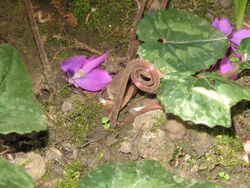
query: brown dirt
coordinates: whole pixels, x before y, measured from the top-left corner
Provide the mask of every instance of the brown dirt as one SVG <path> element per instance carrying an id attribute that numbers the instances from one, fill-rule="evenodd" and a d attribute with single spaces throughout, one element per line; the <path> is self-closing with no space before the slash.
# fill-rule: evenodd
<path id="1" fill-rule="evenodd" d="M 107 115 L 107 111 L 99 110 L 94 130 L 88 132 L 81 141 L 71 142 L 72 133 L 66 132 L 58 133 L 58 129 L 64 129 L 64 125 L 75 119 L 72 114 L 76 108 L 74 103 L 87 103 L 86 101 L 97 103 L 101 93 L 94 94 L 67 87 L 59 67 L 62 60 L 70 56 L 78 54 L 90 54 L 86 51 L 76 48 L 71 48 L 69 41 L 74 40 L 85 43 L 101 52 L 109 50 L 112 55 L 118 57 L 123 57 L 126 52 L 130 30 L 137 5 L 131 0 L 129 7 L 120 12 L 116 22 L 110 18 L 110 23 L 105 22 L 106 26 L 97 26 L 103 22 L 98 22 L 96 27 L 81 22 L 77 28 L 70 27 L 56 11 L 48 0 L 44 1 L 32 1 L 37 10 L 42 9 L 52 16 L 55 20 L 42 24 L 38 24 L 49 60 L 52 62 L 58 85 L 58 95 L 54 101 L 49 101 L 44 81 L 42 65 L 36 47 L 26 12 L 22 1 L 16 0 L 10 0 L 0 5 L 0 43 L 9 43 L 16 47 L 22 55 L 33 82 L 33 87 L 38 99 L 44 105 L 50 119 L 49 136 L 44 134 L 48 140 L 46 145 L 36 151 L 43 156 L 47 164 L 47 173 L 46 178 L 36 183 L 42 187 L 48 182 L 53 182 L 57 178 L 63 176 L 63 165 L 79 159 L 84 165 L 83 174 L 94 167 L 110 161 L 153 159 L 160 161 L 168 170 L 187 177 L 213 181 L 229 187 L 250 187 L 250 171 L 242 165 L 242 148 L 233 152 L 234 158 L 238 160 L 233 165 L 227 164 L 223 159 L 219 160 L 220 157 L 224 157 L 222 151 L 230 150 L 233 144 L 218 142 L 218 136 L 225 135 L 235 140 L 233 130 L 217 129 L 212 130 L 202 126 L 186 125 L 181 125 L 182 134 L 177 139 L 172 140 L 164 128 L 152 129 L 152 125 L 160 126 L 164 124 L 165 118 L 162 111 L 153 111 L 144 116 L 140 116 L 135 120 L 134 124 L 120 128 L 105 130 L 99 121 L 103 115 Z M 222 13 L 226 15 L 232 12 L 232 6 L 224 10 L 219 4 L 216 8 L 216 3 L 207 7 L 203 7 L 202 1 L 192 1 L 194 3 L 201 3 L 193 7 L 188 3 L 176 0 L 174 6 L 204 15 L 210 20 L 219 10 L 223 9 Z M 233 114 L 238 116 L 237 121 L 243 126 L 250 125 L 250 103 L 242 103 L 233 109 Z M 250 88 L 250 72 L 246 71 L 237 82 Z M 216 175 L 221 171 L 226 171 L 232 178 L 227 182 Z M 70 11 L 72 10 L 72 3 L 62 0 L 64 6 Z M 115 15 L 106 15 L 111 18 Z M 96 3 L 97 7 L 102 5 Z"/>

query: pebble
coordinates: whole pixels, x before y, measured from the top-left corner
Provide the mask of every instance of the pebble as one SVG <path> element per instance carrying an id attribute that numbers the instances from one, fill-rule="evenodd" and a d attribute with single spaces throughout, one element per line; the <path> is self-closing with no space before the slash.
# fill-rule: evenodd
<path id="1" fill-rule="evenodd" d="M 165 123 L 164 128 L 167 131 L 169 139 L 173 141 L 182 139 L 186 134 L 187 132 L 187 128 L 186 130 L 185 123 L 180 121 L 179 121 L 172 119 L 174 120 L 169 120 Z"/>
<path id="2" fill-rule="evenodd" d="M 50 161 L 62 161 L 63 159 L 63 155 L 61 151 L 56 148 L 52 147 L 53 148 L 49 148 L 47 151 L 45 156 L 45 160 Z"/>
<path id="3" fill-rule="evenodd" d="M 107 137 L 105 141 L 105 144 L 108 146 L 110 146 L 114 144 L 118 141 L 118 139 L 111 135 Z"/>
<path id="4" fill-rule="evenodd" d="M 41 155 L 33 152 L 29 152 L 31 153 L 19 153 L 17 154 L 12 162 L 20 166 L 24 167 L 24 170 L 36 181 L 40 180 L 45 174 L 46 172 L 46 165 L 45 161 Z"/>

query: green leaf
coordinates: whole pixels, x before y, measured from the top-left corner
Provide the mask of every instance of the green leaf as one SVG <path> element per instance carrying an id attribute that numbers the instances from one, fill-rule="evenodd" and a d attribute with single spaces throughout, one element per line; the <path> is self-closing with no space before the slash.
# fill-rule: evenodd
<path id="1" fill-rule="evenodd" d="M 250 90 L 230 80 L 225 79 L 217 74 L 205 73 L 201 74 L 199 78 L 194 77 L 187 73 L 171 73 L 162 79 L 159 87 L 157 93 L 157 97 L 161 102 L 164 107 L 165 113 L 173 113 L 181 118 L 186 121 L 191 121 L 197 124 L 204 124 L 212 128 L 218 125 L 226 127 L 230 127 L 232 123 L 231 120 L 230 108 L 242 100 L 250 100 Z"/>
<path id="2" fill-rule="evenodd" d="M 105 123 L 107 124 L 103 124 L 103 126 L 105 129 L 109 129 L 111 127 L 110 123 Z"/>
<path id="3" fill-rule="evenodd" d="M 228 181 L 229 179 L 230 181 L 230 175 L 222 171 L 218 173 L 218 175 L 219 177 L 224 179 Z"/>
<path id="4" fill-rule="evenodd" d="M 108 117 L 102 117 L 101 121 L 103 125 L 104 124 L 105 124 L 109 122 L 109 121 Z"/>
<path id="5" fill-rule="evenodd" d="M 225 176 L 225 172 L 222 171 L 218 173 L 218 176 L 222 178 Z"/>
<path id="6" fill-rule="evenodd" d="M 250 61 L 246 61 L 248 62 L 244 61 L 246 62 L 241 63 L 240 66 L 241 69 L 250 69 Z"/>
<path id="7" fill-rule="evenodd" d="M 188 180 L 176 175 L 170 173 L 165 170 L 158 162 L 150 160 L 142 160 L 144 161 L 133 162 L 129 161 L 125 162 L 108 164 L 109 165 L 104 165 L 90 172 L 84 177 L 81 179 L 80 183 L 79 188 L 119 188 L 152 188 L 221 188 L 221 186 L 214 184 L 210 182 L 203 182 L 192 180 Z"/>
<path id="8" fill-rule="evenodd" d="M 35 98 L 35 96 L 32 90 L 32 84 L 30 78 L 21 58 L 17 51 L 9 45 L 5 44 L 0 45 L 0 134 L 6 134 L 14 132 L 21 134 L 29 133 L 35 131 L 47 130 L 47 119 L 40 105 Z"/>
<path id="9" fill-rule="evenodd" d="M 240 44 L 240 46 L 238 51 L 242 56 L 243 54 L 244 60 L 245 61 L 249 61 L 250 59 L 250 38 L 246 38 L 242 40 Z"/>
<path id="10" fill-rule="evenodd" d="M 225 176 L 223 178 L 228 181 L 230 180 L 230 176 L 227 174 L 225 174 Z"/>
<path id="11" fill-rule="evenodd" d="M 224 55 L 228 46 L 228 41 L 226 36 L 215 28 L 206 20 L 183 11 L 170 9 L 172 10 L 159 11 L 146 15 L 140 22 L 137 29 L 137 33 L 140 40 L 144 42 L 139 48 L 139 54 L 142 59 L 146 59 L 164 73 L 178 72 L 182 72 L 186 71 L 195 72 L 201 69 L 206 68 L 213 64 Z"/>
<path id="12" fill-rule="evenodd" d="M 3 188 L 33 188 L 35 187 L 34 183 L 32 179 L 22 168 L 15 165 L 1 158 L 0 159 L 0 187 Z"/>

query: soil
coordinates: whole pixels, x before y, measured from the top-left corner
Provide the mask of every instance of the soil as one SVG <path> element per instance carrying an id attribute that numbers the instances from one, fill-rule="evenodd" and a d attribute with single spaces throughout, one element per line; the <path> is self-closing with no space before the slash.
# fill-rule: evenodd
<path id="1" fill-rule="evenodd" d="M 91 55 L 88 51 L 76 46 L 74 40 L 83 43 L 101 52 L 109 51 L 110 56 L 117 57 L 125 57 L 131 30 L 137 9 L 135 1 L 131 0 L 119 1 L 114 0 L 90 1 L 90 7 L 97 9 L 88 16 L 89 10 L 80 11 L 74 6 L 73 1 L 61 1 L 63 6 L 67 11 L 75 14 L 78 19 L 78 26 L 73 28 L 67 22 L 57 11 L 49 0 L 39 1 L 32 1 L 35 14 L 40 10 L 51 16 L 52 20 L 38 25 L 42 40 L 45 46 L 45 50 L 52 65 L 56 76 L 57 90 L 55 99 L 51 100 L 45 81 L 44 73 L 33 36 L 25 7 L 21 0 L 9 0 L 1 3 L 0 10 L 0 43 L 9 43 L 18 49 L 32 78 L 33 88 L 38 100 L 42 103 L 47 113 L 50 122 L 48 132 L 28 135 L 11 135 L 1 136 L 1 144 L 14 148 L 16 152 L 7 154 L 10 160 L 18 161 L 20 155 L 23 159 L 32 153 L 33 158 L 37 158 L 44 163 L 42 173 L 39 177 L 34 177 L 37 187 L 66 187 L 68 179 L 65 173 L 68 166 L 74 162 L 79 162 L 81 167 L 79 171 L 83 175 L 98 165 L 114 161 L 151 159 L 158 160 L 167 170 L 185 177 L 212 181 L 227 187 L 250 187 L 250 170 L 244 166 L 242 145 L 233 128 L 229 129 L 221 128 L 210 129 L 204 126 L 185 123 L 171 115 L 167 115 L 161 110 L 154 110 L 138 116 L 133 123 L 114 129 L 105 129 L 101 123 L 101 118 L 108 115 L 109 111 L 101 108 L 99 102 L 102 92 L 92 93 L 68 86 L 60 69 L 60 63 L 65 59 L 71 56 L 80 54 Z M 172 3 L 170 8 L 184 9 L 204 17 L 210 21 L 215 17 L 226 16 L 233 20 L 233 6 L 231 1 L 207 0 L 208 1 L 194 0 L 190 1 L 178 0 Z M 240 125 L 249 130 L 250 120 L 250 102 L 243 102 L 232 108 L 232 115 Z M 140 92 L 123 111 L 121 116 L 125 116 L 142 103 L 150 104 L 154 100 Z M 250 88 L 250 71 L 244 71 L 237 82 Z M 123 64 L 114 64 L 110 66 L 107 61 L 105 67 L 114 74 L 125 68 Z M 230 181 L 218 176 L 218 172 L 224 172 L 230 176 Z M 143 102 L 139 100 L 144 96 Z"/>

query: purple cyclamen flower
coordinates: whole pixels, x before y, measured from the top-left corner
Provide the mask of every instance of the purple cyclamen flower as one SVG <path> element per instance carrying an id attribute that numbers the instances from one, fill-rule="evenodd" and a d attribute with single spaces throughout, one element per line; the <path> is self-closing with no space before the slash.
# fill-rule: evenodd
<path id="1" fill-rule="evenodd" d="M 239 46 L 242 39 L 250 37 L 250 30 L 245 29 L 241 29 L 235 32 L 233 32 L 233 28 L 227 18 L 224 17 L 220 20 L 217 18 L 216 17 L 212 23 L 212 25 L 220 31 L 224 33 L 228 38 L 230 42 L 230 49 L 235 57 L 240 59 L 241 62 L 243 60 L 241 55 L 238 53 L 237 49 Z M 223 75 L 224 74 L 228 72 L 233 69 L 233 67 L 230 60 L 228 56 L 227 55 L 223 57 L 220 62 L 220 71 Z"/>
<path id="2" fill-rule="evenodd" d="M 82 55 L 78 56 L 74 56 L 67 59 L 61 64 L 61 68 L 65 75 L 68 82 L 76 87 L 79 87 L 85 90 L 92 91 L 98 91 L 102 89 L 108 85 L 112 80 L 112 78 L 110 74 L 105 70 L 100 69 L 100 65 L 104 62 L 107 56 L 107 53 L 104 53 L 104 54 L 98 57 L 94 56 L 89 57 Z"/>

